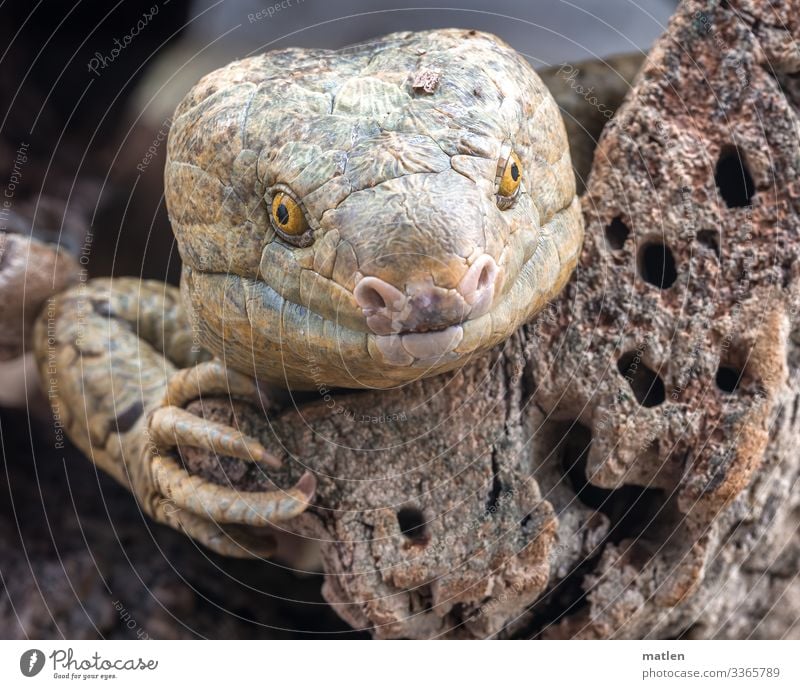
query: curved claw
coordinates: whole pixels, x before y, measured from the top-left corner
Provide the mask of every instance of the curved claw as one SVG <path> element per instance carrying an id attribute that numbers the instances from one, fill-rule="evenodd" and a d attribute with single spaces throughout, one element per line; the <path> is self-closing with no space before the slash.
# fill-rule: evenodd
<path id="1" fill-rule="evenodd" d="M 282 462 L 271 453 L 257 440 L 227 425 L 201 418 L 182 408 L 167 405 L 153 411 L 148 421 L 148 427 L 152 441 L 159 449 L 168 449 L 183 446 L 191 446 L 234 457 L 247 461 L 261 462 L 272 468 L 279 468 Z"/>
<path id="2" fill-rule="evenodd" d="M 265 526 L 273 522 L 288 520 L 304 512 L 313 497 L 316 487 L 316 481 L 313 475 L 306 471 L 293 488 L 283 491 L 258 492 L 240 491 L 213 483 L 199 476 L 190 474 L 169 456 L 156 456 L 153 461 L 152 474 L 156 489 L 177 507 L 188 510 L 196 515 L 224 523 L 235 523 L 253 526 Z"/>
<path id="3" fill-rule="evenodd" d="M 272 556 L 276 549 L 276 543 L 273 535 L 265 531 L 257 534 L 244 529 L 224 529 L 214 521 L 203 518 L 179 508 L 165 498 L 154 508 L 154 517 L 159 521 L 180 531 L 220 555 L 229 557 L 250 558 L 259 557 L 264 558 Z"/>

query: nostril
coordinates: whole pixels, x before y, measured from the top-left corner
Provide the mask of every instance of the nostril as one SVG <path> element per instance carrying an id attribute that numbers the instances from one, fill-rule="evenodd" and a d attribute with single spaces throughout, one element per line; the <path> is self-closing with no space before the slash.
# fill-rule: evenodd
<path id="1" fill-rule="evenodd" d="M 479 301 L 486 301 L 497 276 L 498 268 L 494 259 L 487 254 L 483 254 L 473 262 L 460 282 L 458 289 L 464 299 L 468 304 L 473 305 Z"/>
<path id="2" fill-rule="evenodd" d="M 354 290 L 354 296 L 358 304 L 362 309 L 374 311 L 388 308 L 393 309 L 398 307 L 402 302 L 405 296 L 399 290 L 390 284 L 379 278 L 369 276 L 361 279 L 357 284 Z"/>
<path id="3" fill-rule="evenodd" d="M 362 291 L 361 298 L 359 301 L 362 307 L 365 308 L 380 309 L 386 307 L 386 302 L 380 293 L 375 288 L 367 287 Z"/>
<path id="4" fill-rule="evenodd" d="M 485 265 L 481 271 L 478 282 L 478 289 L 484 289 L 490 285 L 492 275 L 492 271 L 489 265 Z"/>

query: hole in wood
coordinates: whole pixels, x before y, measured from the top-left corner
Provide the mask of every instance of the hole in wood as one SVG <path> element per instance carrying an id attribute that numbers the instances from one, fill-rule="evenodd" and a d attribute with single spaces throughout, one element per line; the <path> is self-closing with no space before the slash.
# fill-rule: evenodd
<path id="1" fill-rule="evenodd" d="M 753 179 L 749 171 L 744 154 L 738 147 L 729 145 L 722 148 L 717 163 L 715 173 L 715 181 L 722 197 L 728 207 L 732 208 L 750 206 L 755 192 L 755 187 Z"/>
<path id="2" fill-rule="evenodd" d="M 429 541 L 429 536 L 425 519 L 423 513 L 418 508 L 412 507 L 403 507 L 397 513 L 397 520 L 402 534 L 414 544 L 423 545 Z"/>
<path id="3" fill-rule="evenodd" d="M 674 256 L 671 250 L 666 244 L 659 242 L 648 242 L 642 246 L 639 252 L 639 259 L 638 264 L 641 277 L 648 283 L 663 289 L 669 288 L 677 278 L 676 266 Z"/>

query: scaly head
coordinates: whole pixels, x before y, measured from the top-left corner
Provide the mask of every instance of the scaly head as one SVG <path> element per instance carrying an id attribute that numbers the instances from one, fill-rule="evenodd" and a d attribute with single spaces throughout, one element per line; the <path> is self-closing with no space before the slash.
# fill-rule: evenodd
<path id="1" fill-rule="evenodd" d="M 166 179 L 167 205 L 184 264 L 182 289 L 198 340 L 233 368 L 290 387 L 386 387 L 449 370 L 509 337 L 560 290 L 576 264 L 583 230 L 565 131 L 556 103 L 528 63 L 497 37 L 472 31 L 438 30 L 392 35 L 342 51 L 288 49 L 238 61 L 203 78 L 178 106 L 169 140 Z"/>

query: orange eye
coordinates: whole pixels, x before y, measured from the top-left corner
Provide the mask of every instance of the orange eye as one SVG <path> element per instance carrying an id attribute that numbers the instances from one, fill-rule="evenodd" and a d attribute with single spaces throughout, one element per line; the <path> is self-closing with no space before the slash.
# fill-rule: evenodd
<path id="1" fill-rule="evenodd" d="M 513 197 L 517 192 L 520 186 L 522 178 L 521 164 L 516 153 L 511 152 L 508 158 L 504 169 L 500 177 L 498 188 L 498 194 L 503 197 L 508 198 Z"/>
<path id="2" fill-rule="evenodd" d="M 279 192 L 274 195 L 271 207 L 272 222 L 277 230 L 290 237 L 300 237 L 307 231 L 309 227 L 303 211 L 299 204 L 288 194 L 284 192 Z"/>

